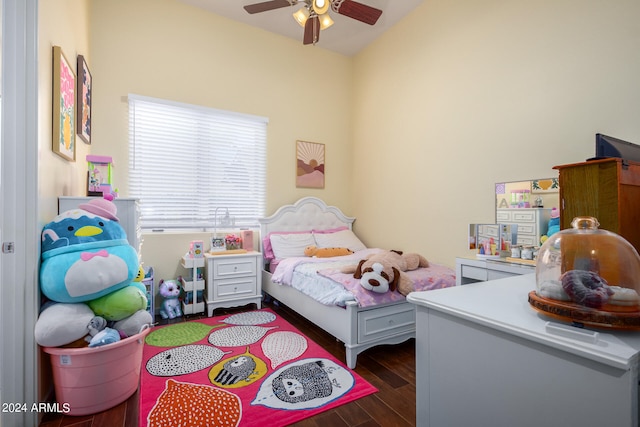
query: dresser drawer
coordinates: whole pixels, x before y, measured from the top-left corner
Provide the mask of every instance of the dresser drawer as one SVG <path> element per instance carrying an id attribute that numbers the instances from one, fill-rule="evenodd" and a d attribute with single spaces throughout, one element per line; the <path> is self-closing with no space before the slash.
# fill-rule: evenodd
<path id="1" fill-rule="evenodd" d="M 221 259 L 214 260 L 213 267 L 213 280 L 252 275 L 255 276 L 257 272 L 257 265 L 255 257 L 247 257 L 249 258 Z"/>
<path id="2" fill-rule="evenodd" d="M 512 212 L 512 221 L 515 222 L 521 223 L 522 222 L 530 222 L 532 223 L 536 221 L 536 216 L 534 211 L 517 211 L 517 210 Z"/>
<path id="3" fill-rule="evenodd" d="M 251 277 L 246 277 L 231 279 L 227 279 L 216 281 L 214 285 L 214 298 L 216 301 L 220 300 L 241 298 L 256 295 L 257 291 L 257 285 L 256 276 Z"/>
<path id="4" fill-rule="evenodd" d="M 499 237 L 499 229 L 498 225 L 490 224 L 482 224 L 478 226 L 478 235 L 481 237 L 490 238 L 492 237 L 496 239 Z"/>
<path id="5" fill-rule="evenodd" d="M 415 305 L 411 304 L 400 304 L 391 306 L 381 309 L 367 311 L 363 311 L 358 314 L 358 343 L 364 343 L 388 334 L 408 332 L 415 330 Z"/>
<path id="6" fill-rule="evenodd" d="M 517 231 L 518 235 L 534 235 L 536 227 L 535 224 L 525 224 L 519 223 Z"/>
<path id="7" fill-rule="evenodd" d="M 496 213 L 496 221 L 497 223 L 506 222 L 512 222 L 512 218 L 511 211 L 498 210 Z"/>
<path id="8" fill-rule="evenodd" d="M 522 235 L 518 234 L 517 239 L 517 243 L 518 245 L 527 246 L 538 246 L 541 244 L 538 240 L 536 236 L 532 236 Z"/>
<path id="9" fill-rule="evenodd" d="M 483 281 L 487 281 L 487 271 L 486 267 L 480 267 L 465 265 L 461 265 L 461 277 L 468 278 Z"/>

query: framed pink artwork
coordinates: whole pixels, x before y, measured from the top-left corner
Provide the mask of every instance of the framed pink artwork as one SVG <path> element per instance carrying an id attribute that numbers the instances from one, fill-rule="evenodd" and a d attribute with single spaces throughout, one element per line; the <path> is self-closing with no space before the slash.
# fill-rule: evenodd
<path id="1" fill-rule="evenodd" d="M 302 141 L 298 140 L 296 143 L 296 158 L 297 164 L 296 183 L 296 187 L 301 188 L 324 188 L 325 178 L 325 144 Z"/>
<path id="2" fill-rule="evenodd" d="M 75 161 L 76 152 L 75 137 L 75 127 L 76 123 L 75 116 L 75 74 L 72 67 L 59 46 L 53 46 L 53 79 L 52 110 L 52 150 L 57 154 L 70 161 Z"/>

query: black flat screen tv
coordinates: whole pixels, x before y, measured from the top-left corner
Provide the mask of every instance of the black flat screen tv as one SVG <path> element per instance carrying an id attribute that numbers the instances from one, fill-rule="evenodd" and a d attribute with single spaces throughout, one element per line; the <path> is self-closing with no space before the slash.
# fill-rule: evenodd
<path id="1" fill-rule="evenodd" d="M 640 162 L 640 145 L 635 144 L 609 136 L 598 133 L 596 137 L 595 157 L 588 160 L 592 160 L 608 158 L 620 158 L 629 161 Z"/>

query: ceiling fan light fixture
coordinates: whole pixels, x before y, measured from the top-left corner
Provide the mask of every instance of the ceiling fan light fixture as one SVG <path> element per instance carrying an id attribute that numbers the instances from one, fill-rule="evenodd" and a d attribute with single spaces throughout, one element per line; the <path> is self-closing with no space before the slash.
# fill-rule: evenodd
<path id="1" fill-rule="evenodd" d="M 334 22 L 327 12 L 326 14 L 319 16 L 321 30 L 324 30 L 330 27 L 334 24 Z"/>
<path id="2" fill-rule="evenodd" d="M 309 10 L 305 7 L 300 8 L 297 12 L 293 13 L 293 16 L 296 21 L 300 26 L 304 28 L 306 22 L 310 15 L 310 14 Z"/>
<path id="3" fill-rule="evenodd" d="M 329 8 L 330 2 L 329 0 L 313 0 L 313 8 L 315 12 L 319 15 L 323 15 L 327 12 Z"/>

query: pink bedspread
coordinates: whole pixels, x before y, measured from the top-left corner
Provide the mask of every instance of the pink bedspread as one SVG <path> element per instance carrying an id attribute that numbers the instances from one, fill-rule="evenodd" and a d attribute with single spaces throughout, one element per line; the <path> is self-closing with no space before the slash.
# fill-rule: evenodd
<path id="1" fill-rule="evenodd" d="M 361 307 L 371 306 L 390 302 L 406 300 L 404 296 L 397 292 L 389 292 L 381 294 L 367 290 L 359 284 L 359 279 L 355 279 L 352 274 L 341 273 L 339 270 L 333 269 L 318 270 L 319 275 L 326 277 L 341 284 L 353 294 Z M 428 268 L 421 268 L 414 270 L 405 272 L 413 280 L 416 291 L 423 291 L 450 287 L 455 286 L 455 271 L 448 267 L 431 263 Z"/>

